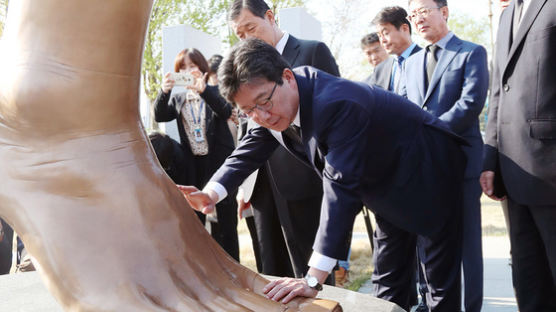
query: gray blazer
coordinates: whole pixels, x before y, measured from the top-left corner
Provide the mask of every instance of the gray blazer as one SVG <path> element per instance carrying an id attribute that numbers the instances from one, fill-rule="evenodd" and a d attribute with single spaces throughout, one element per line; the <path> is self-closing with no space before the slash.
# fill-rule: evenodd
<path id="1" fill-rule="evenodd" d="M 369 78 L 365 82 L 372 86 L 372 85 L 376 85 L 384 89 L 384 90 L 388 90 L 390 83 L 393 65 L 395 61 L 395 57 L 389 57 L 389 58 L 377 65 L 374 71 Z"/>
<path id="2" fill-rule="evenodd" d="M 524 14 L 515 39 L 512 44 L 512 23 L 515 1 L 502 13 L 497 38 L 490 104 L 486 134 L 486 144 L 484 154 L 484 170 L 496 171 L 495 188 L 503 181 L 508 195 L 517 203 L 529 205 L 554 205 L 556 201 L 556 0 L 531 0 L 529 7 Z"/>

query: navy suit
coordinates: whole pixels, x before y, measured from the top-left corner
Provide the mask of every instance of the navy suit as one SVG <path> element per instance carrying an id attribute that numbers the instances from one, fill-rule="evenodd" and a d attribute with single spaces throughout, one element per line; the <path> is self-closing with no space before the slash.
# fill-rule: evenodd
<path id="1" fill-rule="evenodd" d="M 210 180 L 221 184 L 228 190 L 233 190 L 253 171 L 260 167 L 278 146 L 282 146 L 313 169 L 322 179 L 323 196 L 320 223 L 313 249 L 321 254 L 337 259 L 345 259 L 348 253 L 354 219 L 361 209 L 362 203 L 396 226 L 419 235 L 419 244 L 423 251 L 422 261 L 426 266 L 435 306 L 447 312 L 459 307 L 460 289 L 460 263 L 459 242 L 461 234 L 458 224 L 462 207 L 452 203 L 454 199 L 460 198 L 465 159 L 460 147 L 462 140 L 450 132 L 442 122 L 401 97 L 381 89 L 335 77 L 309 67 L 295 68 L 300 100 L 300 115 L 302 146 L 298 146 L 281 133 L 258 126 L 251 129 L 233 153 Z M 448 255 L 441 259 L 435 255 L 440 253 Z M 415 206 L 418 201 L 424 205 Z"/>
<path id="2" fill-rule="evenodd" d="M 253 208 L 256 233 L 251 230 L 252 240 L 260 252 L 260 257 L 257 262 L 261 268 L 261 273 L 272 275 L 301 277 L 305 275 L 308 269 L 307 264 L 311 255 L 312 247 L 319 223 L 322 192 L 318 175 L 280 146 L 259 170 L 251 201 Z M 339 77 L 339 71 L 335 61 L 327 46 L 323 42 L 308 40 L 300 40 L 290 34 L 282 55 L 291 67 L 309 65 Z"/>
<path id="3" fill-rule="evenodd" d="M 437 55 L 438 61 L 431 80 L 426 88 L 426 50 L 422 50 L 406 61 L 401 94 L 427 111 L 446 123 L 452 131 L 466 139 L 471 146 L 463 148 L 468 159 L 465 173 L 463 209 L 463 226 L 464 230 L 463 245 L 463 264 L 465 287 L 465 311 L 481 311 L 483 291 L 483 268 L 481 234 L 480 199 L 481 191 L 478 179 L 482 168 L 482 157 L 483 143 L 479 127 L 479 116 L 484 106 L 488 88 L 488 70 L 486 50 L 481 46 L 459 39 L 454 35 Z"/>
<path id="4" fill-rule="evenodd" d="M 376 283 L 372 293 L 377 297 L 388 298 L 397 302 L 403 307 L 409 307 L 417 304 L 417 294 L 414 286 L 416 282 L 415 273 L 410 270 L 401 272 L 395 269 L 402 266 L 412 267 L 416 267 L 416 236 L 413 234 L 395 227 L 386 220 L 379 216 L 375 216 L 376 226 L 373 237 L 375 249 L 373 253 L 373 263 L 381 268 L 373 272 L 372 280 Z M 376 68 L 369 81 L 370 85 L 376 85 L 386 90 L 395 89 L 391 84 L 393 81 L 392 76 L 394 63 L 397 62 L 397 58 L 391 57 L 389 59 L 379 64 Z M 392 285 L 397 283 L 405 285 L 411 289 L 400 291 L 401 287 L 382 287 L 379 285 Z M 422 49 L 416 45 L 410 51 L 409 56 L 413 55 Z M 401 78 L 402 72 L 398 70 L 397 75 Z M 400 92 L 399 83 L 396 91 Z M 402 69 L 405 64 L 406 59 L 402 64 Z M 393 274 L 393 272 L 399 272 L 399 274 Z"/>

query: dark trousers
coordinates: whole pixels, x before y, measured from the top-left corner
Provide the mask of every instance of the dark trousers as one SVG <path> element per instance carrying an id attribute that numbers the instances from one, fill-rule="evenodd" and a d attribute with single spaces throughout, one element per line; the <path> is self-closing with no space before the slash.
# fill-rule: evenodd
<path id="1" fill-rule="evenodd" d="M 280 194 L 272 180 L 265 165 L 259 171 L 251 203 L 253 207 L 254 232 L 250 227 L 251 237 L 254 245 L 258 245 L 253 248 L 259 250 L 260 257 L 257 261 L 257 266 L 262 268 L 261 273 L 275 276 L 302 277 L 307 273 L 309 260 L 312 253 L 312 247 L 319 223 L 321 196 L 295 201 L 288 201 Z M 324 284 L 335 285 L 334 275 L 330 274 Z"/>
<path id="2" fill-rule="evenodd" d="M 292 201 L 293 200 L 287 200 L 280 194 L 275 185 L 271 182 L 277 212 L 283 232 L 285 241 L 295 277 L 299 278 L 304 276 L 307 272 L 309 267 L 308 263 L 312 254 L 314 240 L 319 226 L 320 210 L 322 200 L 322 196 L 311 197 L 304 199 Z"/>
<path id="3" fill-rule="evenodd" d="M 396 303 L 408 312 L 413 304 L 412 297 L 415 291 L 415 262 L 417 258 L 416 251 L 418 252 L 419 266 L 423 273 L 427 290 L 426 301 L 431 311 L 460 311 L 461 300 L 461 216 L 454 216 L 444 227 L 441 231 L 430 237 L 416 235 L 400 229 L 375 214 L 376 219 L 374 260 L 375 268 L 372 276 L 373 286 L 373 292 L 376 297 Z"/>
<path id="4" fill-rule="evenodd" d="M 409 311 L 410 305 L 410 295 L 416 286 L 411 282 L 415 272 L 416 251 L 426 290 L 426 302 L 430 312 L 461 311 L 461 290 L 463 199 L 463 177 L 466 160 L 460 147 L 455 140 L 436 128 L 431 127 L 424 130 L 419 138 L 419 145 L 424 148 L 423 160 L 402 189 L 396 189 L 398 197 L 389 197 L 390 204 L 395 205 L 403 204 L 410 211 L 428 211 L 421 200 L 413 202 L 406 200 L 396 201 L 400 198 L 423 198 L 434 205 L 435 215 L 414 215 L 414 218 L 432 218 L 438 222 L 431 223 L 429 228 L 419 230 L 428 235 L 417 235 L 392 224 L 375 211 L 377 223 L 375 231 L 375 270 L 372 277 L 375 296 L 394 302 Z M 421 197 L 413 191 L 418 183 L 422 184 L 426 196 Z"/>
<path id="5" fill-rule="evenodd" d="M 541 312 L 556 311 L 556 205 L 544 206 L 533 206 L 521 205 L 508 198 L 508 210 L 510 225 L 510 236 L 512 255 L 512 273 L 513 283 L 516 293 L 518 305 L 520 312 Z"/>
<path id="6" fill-rule="evenodd" d="M 256 260 L 259 272 L 264 274 L 285 277 L 294 277 L 293 270 L 277 210 L 275 204 L 267 169 L 263 166 L 259 170 L 251 202 L 253 209 L 253 226 L 249 227 L 254 248 L 259 251 L 259 256 Z"/>
<path id="7" fill-rule="evenodd" d="M 240 262 L 239 251 L 239 245 L 237 229 L 238 222 L 236 197 L 236 193 L 230 195 L 216 205 L 217 217 L 218 223 L 211 222 L 211 235 L 228 254 L 237 261 Z"/>
<path id="8" fill-rule="evenodd" d="M 12 262 L 13 242 L 13 237 L 14 233 L 12 229 L 4 220 L 0 219 L 1 224 L 4 232 L 4 235 L 2 241 L 0 241 L 0 274 L 8 274 L 10 270 Z"/>
<path id="9" fill-rule="evenodd" d="M 463 245 L 462 256 L 464 289 L 464 307 L 466 312 L 480 312 L 482 307 L 483 297 L 483 267 L 482 244 L 482 235 L 480 202 L 481 190 L 478 178 L 464 179 L 463 222 Z"/>
<path id="10" fill-rule="evenodd" d="M 373 288 L 373 294 L 377 297 L 395 303 L 408 312 L 413 304 L 412 295 L 415 291 L 416 246 L 416 235 L 400 229 L 390 223 L 375 213 L 376 227 L 373 235 L 374 245 L 373 256 L 374 270 L 372 274 Z"/>

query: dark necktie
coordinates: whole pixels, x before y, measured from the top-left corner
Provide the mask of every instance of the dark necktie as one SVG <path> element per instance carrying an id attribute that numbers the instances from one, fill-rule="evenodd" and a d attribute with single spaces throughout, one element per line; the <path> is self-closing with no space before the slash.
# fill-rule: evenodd
<path id="1" fill-rule="evenodd" d="M 431 81 L 435 68 L 437 64 L 436 51 L 438 47 L 437 45 L 433 44 L 428 46 L 427 47 L 427 62 L 426 66 L 427 80 L 427 89 Z"/>
<path id="2" fill-rule="evenodd" d="M 515 40 L 516 35 L 517 35 L 522 15 L 523 7 L 523 0 L 517 0 L 515 4 L 514 16 L 513 20 L 512 31 L 513 40 Z"/>
<path id="3" fill-rule="evenodd" d="M 397 61 L 395 75 L 393 78 L 393 86 L 391 91 L 396 92 L 398 91 L 399 84 L 402 72 L 402 64 L 404 60 L 404 57 L 400 55 L 399 57 L 398 55 Z"/>
<path id="4" fill-rule="evenodd" d="M 300 147 L 303 143 L 301 140 L 301 131 L 298 126 L 292 124 L 281 133 L 290 139 L 294 145 L 299 145 Z"/>

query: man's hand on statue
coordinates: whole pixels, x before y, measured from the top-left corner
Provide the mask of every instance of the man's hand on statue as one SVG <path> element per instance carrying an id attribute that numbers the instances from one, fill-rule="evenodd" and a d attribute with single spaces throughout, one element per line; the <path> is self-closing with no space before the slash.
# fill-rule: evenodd
<path id="1" fill-rule="evenodd" d="M 490 198 L 494 200 L 499 201 L 503 200 L 507 197 L 506 196 L 499 198 L 494 195 L 494 181 L 495 173 L 492 171 L 485 171 L 481 173 L 480 180 L 480 184 L 483 192 Z"/>
<path id="2" fill-rule="evenodd" d="M 280 279 L 272 281 L 263 288 L 263 293 L 265 293 L 268 298 L 274 301 L 280 301 L 284 304 L 286 304 L 296 297 L 300 296 L 305 297 L 316 297 L 318 291 L 308 286 L 307 282 L 304 278 L 299 279 L 293 278 L 280 278 Z"/>
<path id="3" fill-rule="evenodd" d="M 203 192 L 199 190 L 193 186 L 189 186 L 177 185 L 178 189 L 183 193 L 186 199 L 192 208 L 205 214 L 208 214 L 214 211 L 216 202 L 215 194 L 211 194 Z"/>

